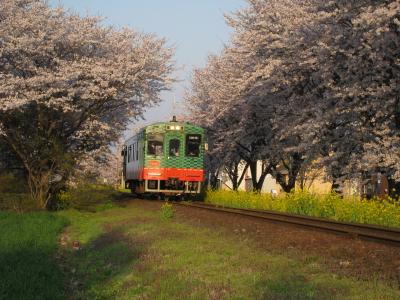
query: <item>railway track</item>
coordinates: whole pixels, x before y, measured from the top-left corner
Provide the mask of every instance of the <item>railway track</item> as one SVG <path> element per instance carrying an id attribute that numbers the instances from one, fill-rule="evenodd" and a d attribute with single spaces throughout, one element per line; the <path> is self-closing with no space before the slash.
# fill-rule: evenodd
<path id="1" fill-rule="evenodd" d="M 379 226 L 344 222 L 331 220 L 299 215 L 295 215 L 281 212 L 260 210 L 248 209 L 242 209 L 221 207 L 210 204 L 203 203 L 181 202 L 172 202 L 176 205 L 220 212 L 245 216 L 271 221 L 291 224 L 313 229 L 321 230 L 343 235 L 348 235 L 352 237 L 376 241 L 382 243 L 388 243 L 393 245 L 400 246 L 400 229 L 390 228 Z"/>

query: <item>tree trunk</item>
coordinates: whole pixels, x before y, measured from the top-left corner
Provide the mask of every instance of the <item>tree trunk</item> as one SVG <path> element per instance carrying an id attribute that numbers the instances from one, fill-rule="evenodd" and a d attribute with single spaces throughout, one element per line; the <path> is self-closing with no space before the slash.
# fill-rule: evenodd
<path id="1" fill-rule="evenodd" d="M 251 176 L 253 188 L 253 191 L 257 191 L 256 189 L 258 185 L 257 176 L 257 161 L 251 161 L 249 162 L 248 162 L 250 169 Z"/>
<path id="2" fill-rule="evenodd" d="M 263 172 L 258 180 L 256 185 L 255 188 L 252 189 L 257 192 L 261 192 L 263 186 L 267 173 L 265 172 Z"/>
<path id="3" fill-rule="evenodd" d="M 334 179 L 333 178 L 332 188 L 332 192 L 334 192 L 338 194 L 342 194 L 342 192 L 341 183 L 337 181 Z"/>
<path id="4" fill-rule="evenodd" d="M 238 188 L 242 182 L 244 178 L 246 173 L 249 166 L 249 165 L 247 162 L 246 164 L 238 181 Z"/>
<path id="5" fill-rule="evenodd" d="M 232 189 L 235 191 L 239 190 L 238 189 L 238 167 L 239 163 L 234 163 L 234 167 L 232 172 L 231 175 Z"/>
<path id="6" fill-rule="evenodd" d="M 261 173 L 259 178 L 257 178 L 257 161 L 253 162 L 250 162 L 249 165 L 251 172 L 253 188 L 254 193 L 255 192 L 261 192 L 266 177 L 271 171 L 271 165 L 269 164 L 267 165 L 263 160 Z"/>
<path id="7" fill-rule="evenodd" d="M 232 186 L 232 190 L 237 191 L 239 186 L 238 183 L 238 177 L 239 176 L 235 175 L 231 178 Z"/>
<path id="8" fill-rule="evenodd" d="M 218 186 L 218 181 L 219 169 L 218 169 L 213 172 L 211 172 L 210 179 L 210 186 L 212 190 L 217 190 Z"/>
<path id="9" fill-rule="evenodd" d="M 238 162 L 232 162 L 230 166 L 226 167 L 225 166 L 225 170 L 228 174 L 232 184 L 232 190 L 237 191 L 244 178 L 246 172 L 248 168 L 249 164 L 247 162 L 241 173 L 240 178 L 239 175 L 239 167 L 241 162 L 240 161 Z"/>
<path id="10" fill-rule="evenodd" d="M 51 187 L 50 180 L 50 173 L 47 173 L 34 175 L 31 173 L 29 173 L 28 178 L 28 183 L 30 191 L 30 195 L 35 203 L 37 208 L 43 210 L 47 208 L 47 205 L 51 195 L 50 192 Z"/>
<path id="11" fill-rule="evenodd" d="M 288 193 L 292 191 L 295 187 L 296 183 L 296 176 L 289 176 L 288 181 L 287 183 L 281 184 L 282 187 L 285 192 Z"/>
<path id="12" fill-rule="evenodd" d="M 343 193 L 343 183 L 342 176 L 341 174 L 333 173 L 332 176 L 332 192 L 342 195 Z"/>
<path id="13" fill-rule="evenodd" d="M 275 167 L 274 168 L 275 173 L 275 177 L 277 181 L 281 186 L 283 190 L 287 193 L 291 191 L 295 188 L 297 179 L 301 169 L 304 159 L 302 159 L 300 154 L 296 153 L 294 153 L 289 157 L 287 162 L 286 163 L 284 159 L 281 160 L 282 165 L 284 166 L 288 173 L 288 177 L 287 181 L 286 181 L 284 176 L 277 171 Z"/>
<path id="14" fill-rule="evenodd" d="M 281 187 L 286 193 L 290 192 L 293 187 L 290 186 L 286 181 L 285 176 L 284 176 L 275 169 L 274 176 L 276 180 Z"/>

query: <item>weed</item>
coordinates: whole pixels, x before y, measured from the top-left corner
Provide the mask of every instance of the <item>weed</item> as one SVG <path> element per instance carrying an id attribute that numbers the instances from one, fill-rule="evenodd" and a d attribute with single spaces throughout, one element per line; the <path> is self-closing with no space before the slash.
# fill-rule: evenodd
<path id="1" fill-rule="evenodd" d="M 174 215 L 174 212 L 173 205 L 167 202 L 165 202 L 161 207 L 161 217 L 165 220 L 171 219 Z"/>

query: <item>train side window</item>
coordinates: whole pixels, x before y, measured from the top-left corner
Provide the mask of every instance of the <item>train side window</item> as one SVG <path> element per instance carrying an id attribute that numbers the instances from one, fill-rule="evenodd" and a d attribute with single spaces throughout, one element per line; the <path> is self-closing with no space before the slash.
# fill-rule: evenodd
<path id="1" fill-rule="evenodd" d="M 169 156 L 176 157 L 177 157 L 181 154 L 179 153 L 180 147 L 180 140 L 176 139 L 171 139 L 169 143 Z"/>
<path id="2" fill-rule="evenodd" d="M 131 160 L 134 161 L 135 159 L 135 147 L 133 143 L 132 146 L 132 156 Z"/>
<path id="3" fill-rule="evenodd" d="M 136 160 L 139 160 L 138 156 L 139 152 L 139 143 L 137 140 L 136 145 Z"/>
<path id="4" fill-rule="evenodd" d="M 186 137 L 186 156 L 193 157 L 199 157 L 200 153 L 201 137 L 201 135 L 197 134 L 188 134 Z"/>
<path id="5" fill-rule="evenodd" d="M 150 155 L 162 156 L 163 154 L 163 142 L 164 138 L 162 134 L 151 134 L 153 135 L 148 135 L 148 145 L 147 154 Z"/>
<path id="6" fill-rule="evenodd" d="M 128 149 L 128 164 L 131 160 L 132 154 L 132 146 L 129 146 Z"/>
<path id="7" fill-rule="evenodd" d="M 127 162 L 127 153 L 128 149 L 127 151 L 127 146 L 124 146 L 123 150 L 123 154 L 124 164 L 128 163 Z"/>

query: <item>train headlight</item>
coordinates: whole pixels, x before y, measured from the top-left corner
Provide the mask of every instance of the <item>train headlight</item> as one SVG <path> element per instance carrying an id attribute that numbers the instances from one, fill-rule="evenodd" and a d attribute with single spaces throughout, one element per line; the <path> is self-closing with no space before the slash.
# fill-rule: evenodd
<path id="1" fill-rule="evenodd" d="M 176 131 L 174 130 L 179 131 L 183 131 L 184 127 L 179 125 L 170 125 L 166 127 L 168 131 L 169 130 L 173 130 Z"/>

